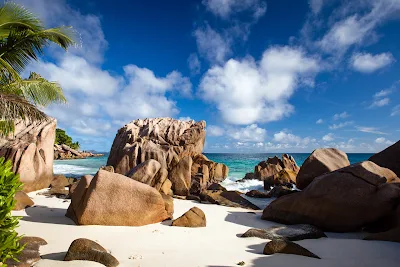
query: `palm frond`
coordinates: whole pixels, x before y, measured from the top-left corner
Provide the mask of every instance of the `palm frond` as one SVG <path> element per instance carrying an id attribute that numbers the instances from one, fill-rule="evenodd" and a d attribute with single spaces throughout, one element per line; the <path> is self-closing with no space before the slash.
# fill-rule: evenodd
<path id="1" fill-rule="evenodd" d="M 42 121 L 48 118 L 46 114 L 38 109 L 37 107 L 22 97 L 16 95 L 0 93 L 0 121 L 15 121 L 20 119 L 25 120 L 27 119 L 31 121 Z"/>
<path id="2" fill-rule="evenodd" d="M 22 30 L 26 30 L 28 29 L 34 31 L 39 31 L 44 29 L 44 28 L 40 19 L 27 9 L 21 5 L 17 4 L 13 2 L 6 2 L 0 9 L 0 38 L 2 39 L 7 37 L 10 31 L 17 29 Z"/>
<path id="3" fill-rule="evenodd" d="M 15 125 L 14 121 L 10 120 L 3 120 L 5 121 L 0 120 L 0 136 L 7 136 L 14 132 L 15 130 Z"/>
<path id="4" fill-rule="evenodd" d="M 52 28 L 37 32 L 36 33 L 39 37 L 47 40 L 58 45 L 62 48 L 66 50 L 70 47 L 76 45 L 77 36 L 77 32 L 71 27 L 59 27 L 55 28 Z"/>
<path id="5" fill-rule="evenodd" d="M 65 103 L 67 102 L 61 87 L 58 83 L 54 82 L 50 82 L 39 75 L 33 72 L 30 75 L 29 79 L 21 81 L 11 83 L 7 85 L 2 86 L 0 90 L 4 93 L 13 94 L 24 98 L 29 101 L 35 105 L 45 107 L 52 103 Z"/>

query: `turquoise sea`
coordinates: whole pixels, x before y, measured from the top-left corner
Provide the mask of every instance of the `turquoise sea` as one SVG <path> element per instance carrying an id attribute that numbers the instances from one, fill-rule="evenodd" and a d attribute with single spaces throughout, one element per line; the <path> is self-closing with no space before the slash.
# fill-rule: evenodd
<path id="1" fill-rule="evenodd" d="M 224 186 L 231 190 L 238 190 L 245 191 L 262 188 L 262 182 L 258 181 L 246 181 L 242 183 L 236 183 L 235 181 L 242 179 L 247 172 L 253 172 L 255 166 L 260 162 L 276 155 L 280 157 L 282 153 L 244 154 L 236 154 L 231 153 L 227 154 L 217 153 L 204 153 L 211 160 L 226 164 L 230 169 L 228 178 L 223 183 Z M 71 160 L 56 160 L 54 163 L 54 174 L 63 174 L 68 177 L 79 177 L 86 174 L 95 174 L 100 167 L 106 165 L 108 154 L 103 155 L 105 156 L 94 158 Z M 373 154 L 357 153 L 349 153 L 348 156 L 350 163 L 356 163 L 366 160 Z M 303 165 L 302 164 L 309 155 L 309 153 L 291 153 L 299 166 Z"/>

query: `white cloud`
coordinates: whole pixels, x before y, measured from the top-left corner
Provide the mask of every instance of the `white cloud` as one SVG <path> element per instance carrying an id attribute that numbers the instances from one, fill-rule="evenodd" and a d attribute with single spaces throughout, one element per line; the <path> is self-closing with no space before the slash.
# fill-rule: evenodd
<path id="1" fill-rule="evenodd" d="M 196 53 L 192 53 L 189 57 L 187 61 L 188 61 L 188 65 L 190 70 L 193 75 L 199 74 L 201 69 L 201 63 Z"/>
<path id="2" fill-rule="evenodd" d="M 208 125 L 206 129 L 207 131 L 207 135 L 210 136 L 223 136 L 225 134 L 225 130 L 222 128 L 218 126 L 213 125 L 209 125 L 209 127 Z"/>
<path id="3" fill-rule="evenodd" d="M 323 124 L 324 123 L 323 119 L 318 119 L 316 122 L 316 124 Z"/>
<path id="4" fill-rule="evenodd" d="M 389 65 L 395 61 L 393 55 L 390 53 L 383 53 L 374 55 L 367 53 L 357 53 L 352 55 L 352 57 L 350 61 L 351 66 L 356 70 L 360 72 L 367 73 L 371 73 L 377 70 L 385 67 Z"/>
<path id="5" fill-rule="evenodd" d="M 178 120 L 185 121 L 191 121 L 194 120 L 190 117 L 179 117 Z"/>
<path id="6" fill-rule="evenodd" d="M 346 127 L 347 126 L 353 124 L 353 122 L 351 121 L 345 121 L 347 122 L 337 123 L 339 124 L 334 124 L 329 126 L 329 129 L 334 130 L 335 130 Z"/>
<path id="7" fill-rule="evenodd" d="M 379 129 L 375 127 L 369 127 L 357 126 L 356 129 L 361 132 L 367 133 L 378 134 L 388 134 L 381 131 L 379 131 Z"/>
<path id="8" fill-rule="evenodd" d="M 331 28 L 322 39 L 318 42 L 318 46 L 324 51 L 330 53 L 337 53 L 341 54 L 347 51 L 348 48 L 353 45 L 359 45 L 377 38 L 377 34 L 375 33 L 375 29 L 389 19 L 397 15 L 400 9 L 400 1 L 396 0 L 382 0 L 378 1 L 369 0 L 354 2 L 350 1 L 345 3 L 335 15 L 342 13 L 343 15 L 342 19 L 333 24 Z M 358 10 L 360 12 L 354 14 L 354 10 Z M 353 15 L 348 15 L 350 11 Z"/>
<path id="9" fill-rule="evenodd" d="M 213 30 L 208 24 L 201 28 L 197 28 L 194 32 L 199 53 L 204 57 L 210 62 L 214 64 L 217 63 L 221 64 L 225 62 L 226 58 L 232 53 L 230 46 L 230 41 L 231 42 L 229 38 L 225 38 L 220 34 L 214 30 Z"/>
<path id="10" fill-rule="evenodd" d="M 387 138 L 381 137 L 377 138 L 375 141 L 375 143 L 380 144 L 390 145 L 394 144 L 394 142 L 386 139 Z"/>
<path id="11" fill-rule="evenodd" d="M 392 109 L 391 116 L 395 116 L 400 114 L 400 105 L 397 105 Z"/>
<path id="12" fill-rule="evenodd" d="M 271 47 L 264 52 L 260 62 L 255 62 L 253 58 L 249 57 L 239 61 L 234 59 L 229 60 L 224 66 L 215 66 L 208 70 L 202 79 L 199 88 L 199 94 L 203 99 L 215 104 L 225 121 L 232 124 L 251 124 L 257 122 L 266 122 L 279 120 L 286 116 L 290 115 L 294 110 L 293 106 L 288 103 L 288 99 L 292 96 L 297 87 L 304 85 L 313 85 L 313 79 L 315 75 L 319 70 L 318 60 L 307 56 L 302 49 L 285 46 L 283 47 Z"/>
<path id="13" fill-rule="evenodd" d="M 386 97 L 385 98 L 379 99 L 375 99 L 373 103 L 370 106 L 370 108 L 378 107 L 382 107 L 388 105 L 390 101 L 390 99 Z"/>
<path id="14" fill-rule="evenodd" d="M 243 128 L 233 129 L 231 129 L 227 130 L 227 135 L 234 139 L 245 142 L 263 142 L 266 136 L 267 132 L 266 130 L 258 127 L 257 124 L 253 124 Z"/>
<path id="15" fill-rule="evenodd" d="M 323 7 L 325 1 L 326 3 L 326 0 L 309 0 L 309 4 L 311 9 L 314 14 L 319 14 Z"/>
<path id="16" fill-rule="evenodd" d="M 391 94 L 394 91 L 391 89 L 385 89 L 387 90 L 382 90 L 378 92 L 373 96 L 377 98 L 381 97 L 385 97 Z"/>
<path id="17" fill-rule="evenodd" d="M 290 133 L 287 133 L 283 131 L 280 132 L 276 133 L 275 132 L 273 139 L 275 142 L 286 143 L 299 143 L 303 140 L 300 137 Z"/>
<path id="18" fill-rule="evenodd" d="M 334 140 L 335 139 L 333 134 L 331 133 L 328 134 L 324 136 L 323 136 L 322 140 L 326 142 L 330 142 Z"/>
<path id="19" fill-rule="evenodd" d="M 211 12 L 215 15 L 220 17 L 224 19 L 228 19 L 232 16 L 238 13 L 246 11 L 250 12 L 254 19 L 257 19 L 261 17 L 265 14 L 267 7 L 266 3 L 261 0 L 203 0 L 202 2 L 207 8 Z"/>
<path id="20" fill-rule="evenodd" d="M 344 112 L 336 114 L 333 116 L 334 121 L 335 120 L 344 119 L 349 117 L 350 116 L 347 112 Z"/>

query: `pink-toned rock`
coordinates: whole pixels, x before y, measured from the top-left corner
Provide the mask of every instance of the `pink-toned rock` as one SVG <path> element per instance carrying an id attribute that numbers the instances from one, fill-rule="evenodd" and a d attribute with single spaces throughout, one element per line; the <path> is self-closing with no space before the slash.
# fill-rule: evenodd
<path id="1" fill-rule="evenodd" d="M 51 118 L 46 121 L 32 123 L 28 122 L 17 122 L 15 126 L 15 132 L 13 136 L 4 137 L 0 137 L 0 157 L 5 157 L 6 160 L 11 160 L 13 163 L 13 171 L 20 175 L 20 181 L 24 184 L 23 191 L 25 192 L 29 192 L 45 188 L 49 186 L 53 178 L 53 162 L 54 152 L 53 147 L 55 138 L 56 120 Z"/>
<path id="2" fill-rule="evenodd" d="M 164 201 L 160 193 L 155 189 L 145 184 L 136 181 L 128 177 L 115 173 L 111 173 L 103 170 L 99 170 L 95 177 L 91 180 L 89 186 L 86 185 L 87 181 L 82 183 L 80 182 L 71 197 L 72 199 L 69 209 L 73 209 L 77 223 L 81 225 L 103 225 L 126 226 L 138 226 L 160 222 L 169 217 L 166 210 Z"/>
<path id="3" fill-rule="evenodd" d="M 171 171 L 169 174 L 169 179 L 172 183 L 172 189 L 175 195 L 185 196 L 189 195 L 189 191 L 191 186 L 191 169 L 193 161 L 191 157 L 183 157 L 179 162 Z"/>
<path id="4" fill-rule="evenodd" d="M 23 191 L 19 191 L 15 194 L 14 198 L 16 202 L 13 210 L 22 210 L 26 208 L 27 207 L 31 207 L 35 204 L 34 203 L 30 197 L 24 192 Z"/>
<path id="5" fill-rule="evenodd" d="M 296 180 L 296 184 L 297 188 L 302 189 L 306 188 L 315 178 L 321 175 L 349 166 L 350 164 L 346 153 L 334 148 L 321 148 L 313 151 L 311 155 L 307 158 L 301 167 L 297 176 Z"/>

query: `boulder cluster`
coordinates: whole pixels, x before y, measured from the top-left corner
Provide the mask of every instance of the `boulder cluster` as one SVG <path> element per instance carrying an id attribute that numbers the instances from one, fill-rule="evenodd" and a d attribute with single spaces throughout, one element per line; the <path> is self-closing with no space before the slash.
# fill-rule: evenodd
<path id="1" fill-rule="evenodd" d="M 80 151 L 73 149 L 67 145 L 63 144 L 62 145 L 54 144 L 54 159 L 56 160 L 75 159 L 82 159 L 90 157 L 99 157 L 104 155 L 102 154 L 96 154 L 91 152 L 81 151 Z"/>
<path id="2" fill-rule="evenodd" d="M 382 233 L 369 235 L 365 239 L 395 240 L 400 241 L 400 180 L 397 176 L 400 172 L 400 161 L 398 156 L 400 152 L 400 141 L 385 150 L 373 156 L 367 161 L 350 165 L 346 154 L 336 149 L 317 149 L 309 156 L 301 167 L 296 178 L 296 186 L 303 190 L 278 198 L 264 209 L 262 219 L 269 220 L 285 224 L 310 224 L 320 228 L 325 231 L 342 232 L 356 231 L 361 229 Z"/>

